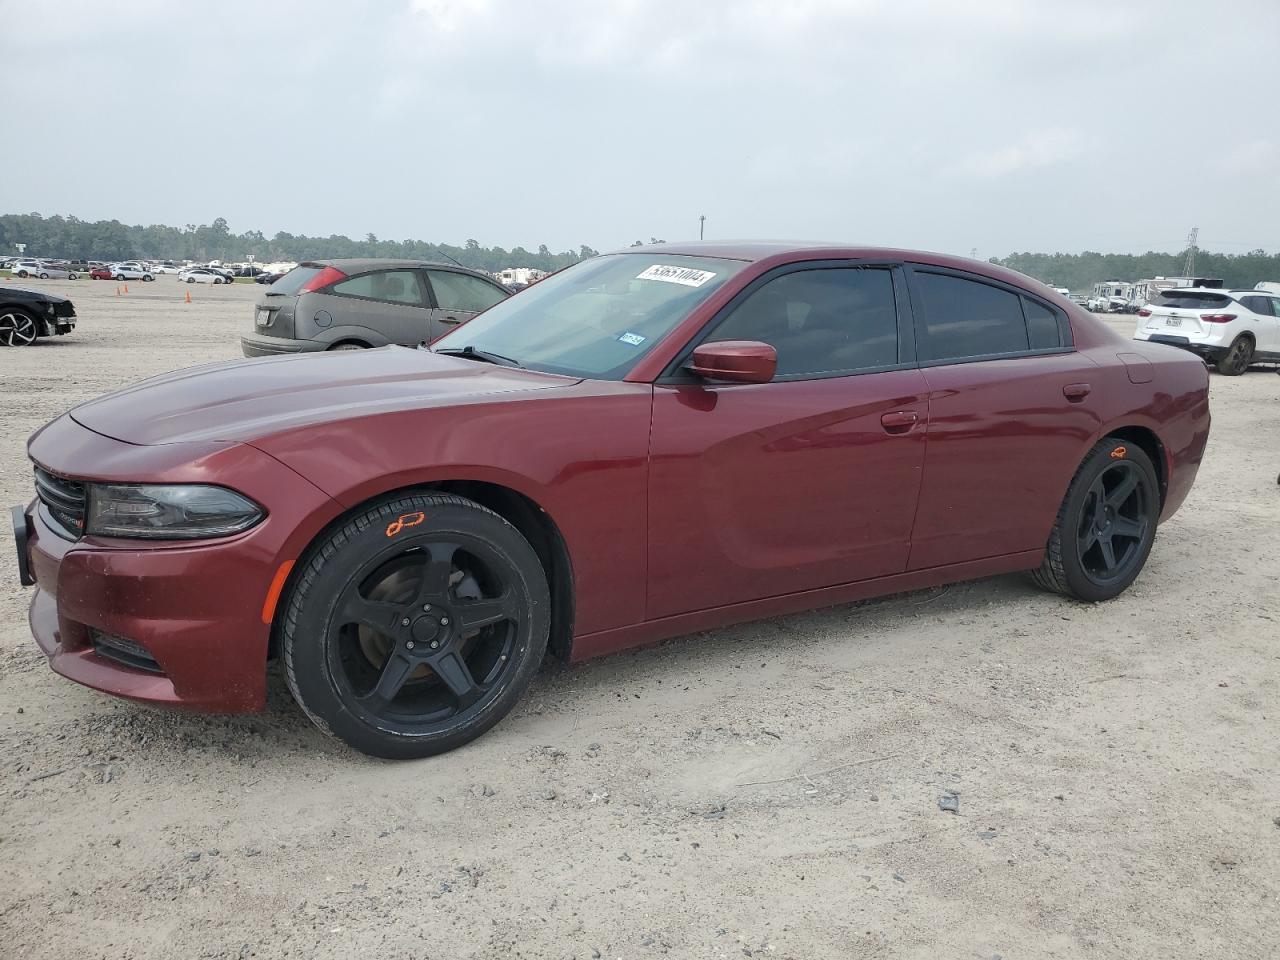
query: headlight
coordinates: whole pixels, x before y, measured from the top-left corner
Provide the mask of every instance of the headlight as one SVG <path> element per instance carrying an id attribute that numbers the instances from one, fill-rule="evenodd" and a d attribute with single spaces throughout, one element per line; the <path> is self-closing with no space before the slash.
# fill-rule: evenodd
<path id="1" fill-rule="evenodd" d="M 221 487 L 200 485 L 120 485 L 94 484 L 90 486 L 86 534 L 130 538 L 171 539 L 196 539 L 223 536 L 250 528 L 265 516 L 265 511 L 251 500 L 233 491 Z"/>

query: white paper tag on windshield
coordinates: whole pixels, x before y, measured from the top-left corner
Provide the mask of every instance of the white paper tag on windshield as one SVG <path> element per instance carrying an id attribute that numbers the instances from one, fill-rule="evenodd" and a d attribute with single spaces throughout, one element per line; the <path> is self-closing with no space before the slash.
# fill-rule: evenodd
<path id="1" fill-rule="evenodd" d="M 715 277 L 715 273 L 701 270 L 665 265 L 652 265 L 636 277 L 636 279 L 654 280 L 684 285 L 694 287 L 698 287 Z"/>
<path id="2" fill-rule="evenodd" d="M 631 345 L 641 345 L 646 339 L 646 337 L 632 332 L 627 332 L 616 338 L 621 342 Z"/>

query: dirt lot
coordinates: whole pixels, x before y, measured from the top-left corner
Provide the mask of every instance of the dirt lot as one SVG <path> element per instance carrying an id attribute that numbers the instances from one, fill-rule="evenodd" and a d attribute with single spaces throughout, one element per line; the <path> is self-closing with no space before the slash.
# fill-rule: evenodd
<path id="1" fill-rule="evenodd" d="M 1040 593 L 1021 577 L 1004 577 L 717 631 L 570 669 L 548 665 L 524 704 L 479 743 L 436 760 L 397 764 L 365 760 L 314 732 L 273 673 L 270 710 L 256 717 L 214 719 L 160 712 L 110 699 L 53 676 L 29 636 L 11 548 L 0 543 L 0 952 L 7 957 L 634 958 L 658 957 L 1269 958 L 1280 954 L 1280 645 L 1280 376 L 1259 370 L 1237 379 L 1213 377 L 1214 435 L 1195 492 L 1159 537 L 1146 573 L 1122 599 L 1092 608 Z M 32 488 L 23 443 L 35 428 L 76 402 L 170 368 L 236 356 L 256 287 L 183 287 L 165 276 L 117 298 L 112 282 L 29 284 L 72 294 L 81 320 L 74 336 L 0 354 L 0 502 L 24 503 Z M 958 815 L 938 807 L 948 790 L 958 794 Z"/>

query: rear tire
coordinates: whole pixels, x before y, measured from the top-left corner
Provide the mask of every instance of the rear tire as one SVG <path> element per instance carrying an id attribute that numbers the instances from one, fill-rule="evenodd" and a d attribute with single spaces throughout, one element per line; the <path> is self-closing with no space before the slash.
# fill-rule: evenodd
<path id="1" fill-rule="evenodd" d="M 1253 341 L 1247 336 L 1242 334 L 1235 338 L 1228 350 L 1215 361 L 1215 368 L 1219 374 L 1227 376 L 1239 376 L 1246 372 L 1252 360 L 1254 349 Z"/>
<path id="2" fill-rule="evenodd" d="M 1153 544 L 1160 511 L 1160 493 L 1155 468 L 1145 452 L 1130 442 L 1111 437 L 1099 441 L 1085 458 L 1072 481 L 1053 525 L 1041 567 L 1031 575 L 1043 589 L 1067 595 L 1084 602 L 1101 602 L 1118 596 L 1137 578 L 1145 564 Z"/>
<path id="3" fill-rule="evenodd" d="M 550 628 L 550 599 L 546 575 L 532 547 L 508 521 L 472 501 L 451 495 L 410 495 L 375 503 L 308 550 L 282 610 L 280 637 L 287 684 L 303 710 L 320 729 L 366 754 L 391 759 L 417 758 L 448 751 L 479 737 L 509 712 L 534 677 L 545 654 Z"/>

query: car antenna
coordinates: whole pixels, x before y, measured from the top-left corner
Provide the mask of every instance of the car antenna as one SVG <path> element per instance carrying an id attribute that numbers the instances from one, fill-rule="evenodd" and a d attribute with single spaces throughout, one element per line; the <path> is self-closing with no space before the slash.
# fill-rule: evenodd
<path id="1" fill-rule="evenodd" d="M 436 252 L 443 256 L 456 265 L 464 269 L 468 269 L 456 259 L 438 247 Z"/>

